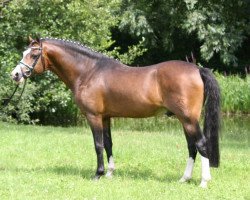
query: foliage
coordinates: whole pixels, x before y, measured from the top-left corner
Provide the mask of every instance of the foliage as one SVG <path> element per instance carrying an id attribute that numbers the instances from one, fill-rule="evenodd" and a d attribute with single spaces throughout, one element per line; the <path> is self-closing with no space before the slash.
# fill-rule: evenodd
<path id="1" fill-rule="evenodd" d="M 235 55 L 236 51 L 242 44 L 246 34 L 249 29 L 249 25 L 247 21 L 246 4 L 248 3 L 243 0 L 232 1 L 228 2 L 224 1 L 215 1 L 211 0 L 207 1 L 189 0 L 185 0 L 186 6 L 188 10 L 187 13 L 187 19 L 183 22 L 183 26 L 189 33 L 196 32 L 198 39 L 203 42 L 200 49 L 202 56 L 205 60 L 210 60 L 216 53 L 220 55 L 221 60 L 226 64 L 230 64 L 237 65 L 238 60 Z"/>
<path id="2" fill-rule="evenodd" d="M 33 94 L 36 90 L 36 88 L 32 85 L 28 85 L 27 84 L 25 93 L 21 96 L 21 90 L 20 86 L 18 91 L 12 99 L 10 104 L 7 106 L 5 106 L 1 104 L 0 111 L 0 119 L 3 121 L 9 121 L 13 122 L 20 121 L 27 123 L 34 123 L 37 121 L 35 120 L 31 120 L 29 114 L 35 110 L 33 105 L 34 99 Z M 0 91 L 0 96 L 5 97 L 4 99 L 10 96 L 13 91 L 9 91 L 9 89 L 15 90 L 13 84 L 11 88 L 10 84 L 9 87 L 3 87 Z"/>
<path id="3" fill-rule="evenodd" d="M 249 65 L 249 60 L 242 55 L 246 53 L 237 53 L 244 43 L 249 44 L 250 16 L 249 18 L 250 3 L 246 0 L 234 0 L 229 2 L 224 0 L 217 1 L 211 0 L 160 0 L 156 1 L 142 0 L 137 1 L 127 0 L 123 0 L 122 8 L 123 13 L 121 22 L 119 26 L 124 32 L 128 32 L 135 37 L 145 37 L 147 42 L 145 43 L 149 53 L 147 62 L 150 62 L 150 59 L 156 59 L 152 62 L 157 62 L 168 59 L 184 59 L 192 50 L 201 62 L 213 61 L 220 62 L 227 66 L 237 65 L 248 62 Z M 247 45 L 243 49 L 249 53 Z M 242 58 L 246 60 L 238 60 Z M 155 49 L 158 52 L 155 54 Z"/>
<path id="4" fill-rule="evenodd" d="M 139 39 L 145 36 L 145 46 L 149 51 L 149 58 L 146 64 L 159 62 L 160 61 L 170 59 L 169 55 L 174 52 L 173 51 L 175 47 L 175 41 L 178 36 L 178 31 L 181 29 L 178 26 L 183 18 L 183 2 L 174 0 L 162 1 L 164 0 L 156 1 L 141 0 L 139 1 L 123 0 L 122 9 L 122 19 L 119 28 L 125 33 L 129 33 L 133 37 Z M 172 59 L 176 57 L 173 54 Z"/>
<path id="5" fill-rule="evenodd" d="M 216 76 L 219 83 L 221 89 L 222 99 L 222 111 L 225 113 L 249 113 L 250 109 L 250 75 L 249 75 L 245 78 L 244 79 L 238 76 L 228 76 L 226 77 L 221 75 L 217 73 Z"/>
<path id="6" fill-rule="evenodd" d="M 138 44 L 129 46 L 127 50 L 127 52 L 120 54 L 121 48 L 119 47 L 113 48 L 115 49 L 111 52 L 106 54 L 117 57 L 118 59 L 124 63 L 129 64 L 133 64 L 134 60 L 138 57 L 142 56 L 147 50 L 144 45 L 145 41 L 145 39 L 146 38 L 142 37 L 141 41 L 138 42 Z"/>

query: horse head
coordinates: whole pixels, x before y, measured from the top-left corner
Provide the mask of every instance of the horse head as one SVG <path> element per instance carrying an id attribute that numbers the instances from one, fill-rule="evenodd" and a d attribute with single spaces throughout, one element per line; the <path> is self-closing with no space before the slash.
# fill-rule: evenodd
<path id="1" fill-rule="evenodd" d="M 45 71 L 45 67 L 44 63 L 42 43 L 40 39 L 39 38 L 35 39 L 32 39 L 30 36 L 29 38 L 29 45 L 27 49 L 23 52 L 23 56 L 21 60 L 17 65 L 13 71 L 11 73 L 12 79 L 19 83 L 23 82 L 26 78 L 30 77 L 33 73 L 38 74 L 39 74 Z"/>

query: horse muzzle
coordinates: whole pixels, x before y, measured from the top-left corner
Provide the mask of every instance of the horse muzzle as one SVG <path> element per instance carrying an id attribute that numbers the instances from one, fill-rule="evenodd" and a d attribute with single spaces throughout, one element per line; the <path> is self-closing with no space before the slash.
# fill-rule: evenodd
<path id="1" fill-rule="evenodd" d="M 18 65 L 11 73 L 11 77 L 15 82 L 20 83 L 24 81 L 24 78 L 23 73 L 20 66 Z"/>

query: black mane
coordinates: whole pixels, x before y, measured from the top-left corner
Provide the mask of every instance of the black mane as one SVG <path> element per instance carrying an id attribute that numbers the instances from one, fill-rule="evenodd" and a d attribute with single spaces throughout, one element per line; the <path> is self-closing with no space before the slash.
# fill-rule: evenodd
<path id="1" fill-rule="evenodd" d="M 55 38 L 41 38 L 41 41 L 49 41 L 49 42 L 60 46 L 64 48 L 66 52 L 67 51 L 72 51 L 78 53 L 82 55 L 86 55 L 89 57 L 100 59 L 103 58 L 115 60 L 115 59 L 108 57 L 108 56 L 98 52 L 84 45 L 79 42 L 70 40 L 59 39 Z"/>

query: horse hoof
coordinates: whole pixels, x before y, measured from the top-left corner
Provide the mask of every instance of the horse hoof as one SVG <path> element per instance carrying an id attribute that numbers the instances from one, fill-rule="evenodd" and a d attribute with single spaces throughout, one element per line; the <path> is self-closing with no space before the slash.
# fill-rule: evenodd
<path id="1" fill-rule="evenodd" d="M 99 181 L 99 180 L 101 177 L 101 175 L 96 175 L 91 179 L 94 181 Z"/>
<path id="2" fill-rule="evenodd" d="M 113 178 L 113 171 L 108 171 L 106 174 L 106 178 L 111 179 Z"/>
<path id="3" fill-rule="evenodd" d="M 200 184 L 200 186 L 201 188 L 206 189 L 207 187 L 207 181 L 203 181 L 203 179 Z"/>
<path id="4" fill-rule="evenodd" d="M 179 181 L 180 183 L 184 183 L 189 181 L 191 178 L 183 176 Z"/>

